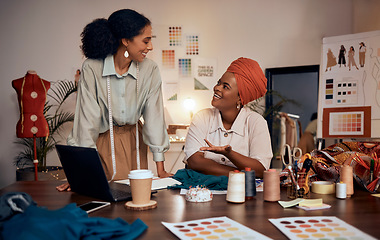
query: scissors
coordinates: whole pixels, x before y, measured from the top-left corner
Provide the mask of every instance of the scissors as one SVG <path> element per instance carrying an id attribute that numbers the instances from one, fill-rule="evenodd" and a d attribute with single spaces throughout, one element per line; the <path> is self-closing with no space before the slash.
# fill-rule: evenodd
<path id="1" fill-rule="evenodd" d="M 282 155 L 282 161 L 285 166 L 285 168 L 289 170 L 289 174 L 293 183 L 296 186 L 297 192 L 300 188 L 298 184 L 297 177 L 298 165 L 297 165 L 302 156 L 302 151 L 300 148 L 296 147 L 293 148 L 293 151 L 291 151 L 291 149 L 289 145 L 287 144 L 285 144 L 284 155 Z M 294 166 L 295 171 L 295 175 L 292 169 Z"/>
<path id="2" fill-rule="evenodd" d="M 294 164 L 298 164 L 298 163 L 302 156 L 302 151 L 300 148 L 296 147 L 293 148 L 293 152 L 288 144 L 285 144 L 284 154 L 282 157 L 282 161 L 285 167 L 286 168 L 290 167 L 288 166 L 294 167 Z"/>

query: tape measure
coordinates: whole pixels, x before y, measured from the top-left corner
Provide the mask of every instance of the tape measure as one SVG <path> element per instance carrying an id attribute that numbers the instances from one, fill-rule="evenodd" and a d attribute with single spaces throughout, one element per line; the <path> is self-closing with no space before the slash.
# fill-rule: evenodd
<path id="1" fill-rule="evenodd" d="M 112 110 L 111 97 L 110 77 L 108 75 L 107 77 L 107 96 L 109 120 L 110 134 L 111 154 L 112 163 L 113 167 L 113 173 L 112 177 L 109 181 L 109 182 L 113 180 L 115 176 L 117 171 L 116 168 L 116 164 L 115 149 L 114 142 L 113 121 Z M 140 169 L 140 165 L 139 146 L 139 139 L 138 124 L 138 120 L 136 123 L 136 151 L 137 169 Z M 137 64 L 136 89 L 136 103 L 138 102 L 138 98 L 139 90 L 138 86 L 139 78 L 139 65 L 140 64 L 136 63 Z"/>

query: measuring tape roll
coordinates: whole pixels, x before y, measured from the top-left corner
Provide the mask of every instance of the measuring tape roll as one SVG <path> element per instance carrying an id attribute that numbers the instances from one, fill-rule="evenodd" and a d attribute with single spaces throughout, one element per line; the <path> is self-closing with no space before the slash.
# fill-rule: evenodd
<path id="1" fill-rule="evenodd" d="M 312 183 L 312 187 L 311 189 L 313 193 L 322 194 L 331 194 L 335 193 L 335 185 L 333 182 L 327 181 L 316 181 Z"/>

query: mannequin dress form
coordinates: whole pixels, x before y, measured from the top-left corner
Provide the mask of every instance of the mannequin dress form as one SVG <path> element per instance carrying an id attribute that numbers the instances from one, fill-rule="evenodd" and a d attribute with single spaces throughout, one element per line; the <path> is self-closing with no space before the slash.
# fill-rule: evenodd
<path id="1" fill-rule="evenodd" d="M 46 100 L 47 92 L 50 87 L 50 82 L 47 81 L 40 78 L 35 71 L 29 70 L 24 77 L 12 81 L 12 87 L 17 91 L 20 114 L 20 118 L 16 126 L 16 135 L 20 138 L 33 138 L 34 144 L 34 162 L 36 172 L 35 176 L 35 180 L 37 180 L 37 165 L 38 163 L 36 149 L 36 138 L 41 137 L 47 137 L 49 134 L 49 128 L 43 112 Z"/>

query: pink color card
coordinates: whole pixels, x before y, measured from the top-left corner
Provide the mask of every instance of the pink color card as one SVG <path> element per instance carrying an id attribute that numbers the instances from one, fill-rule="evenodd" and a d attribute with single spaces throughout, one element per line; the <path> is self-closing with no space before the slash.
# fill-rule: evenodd
<path id="1" fill-rule="evenodd" d="M 174 69 L 175 67 L 175 51 L 173 50 L 162 50 L 162 64 L 164 68 Z"/>

